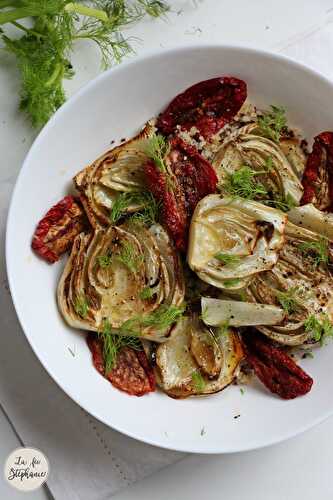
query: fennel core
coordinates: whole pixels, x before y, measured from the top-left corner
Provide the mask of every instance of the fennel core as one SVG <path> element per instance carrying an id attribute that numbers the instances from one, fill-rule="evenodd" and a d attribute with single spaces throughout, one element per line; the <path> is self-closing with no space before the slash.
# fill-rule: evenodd
<path id="1" fill-rule="evenodd" d="M 170 8 L 163 0 L 135 0 L 131 2 L 124 0 L 97 0 L 77 2 L 66 0 L 51 0 L 47 1 L 31 0 L 0 0 L 0 25 L 1 29 L 0 34 L 6 50 L 15 56 L 21 76 L 20 108 L 28 114 L 34 127 L 42 127 L 66 99 L 62 80 L 74 77 L 74 73 L 70 60 L 74 44 L 77 40 L 84 39 L 94 42 L 100 50 L 102 67 L 104 69 L 119 61 L 133 49 L 122 33 L 123 28 L 139 20 L 146 14 L 155 17 L 165 14 Z M 18 30 L 11 38 L 11 32 L 5 28 L 10 24 Z M 32 21 L 30 28 L 19 21 L 28 19 Z M 22 37 L 16 36 L 21 32 Z"/>
<path id="2" fill-rule="evenodd" d="M 116 261 L 120 262 L 132 273 L 136 272 L 139 266 L 143 261 L 143 256 L 138 254 L 133 244 L 125 241 L 121 243 L 121 248 L 119 253 L 113 255 L 109 254 L 101 255 L 97 256 L 96 261 L 99 266 L 103 269 L 107 269 Z"/>

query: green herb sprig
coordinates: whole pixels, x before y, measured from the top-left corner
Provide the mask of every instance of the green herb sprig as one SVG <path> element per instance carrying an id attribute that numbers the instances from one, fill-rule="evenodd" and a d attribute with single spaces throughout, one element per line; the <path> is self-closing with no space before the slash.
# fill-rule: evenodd
<path id="1" fill-rule="evenodd" d="M 37 127 L 42 127 L 65 100 L 63 81 L 74 76 L 74 72 L 70 59 L 76 41 L 84 39 L 94 42 L 100 50 L 103 69 L 121 61 L 124 56 L 132 51 L 129 41 L 122 35 L 122 29 L 139 20 L 146 14 L 155 17 L 165 14 L 169 8 L 163 0 L 135 0 L 131 2 L 124 0 L 97 0 L 74 2 L 67 0 L 0 0 L 0 26 L 5 26 L 0 33 L 5 49 L 15 56 L 21 76 L 20 108 L 28 114 L 33 125 Z M 12 38 L 6 29 L 9 24 L 15 27 L 17 31 Z M 27 19 L 28 23 L 20 22 Z M 21 37 L 16 36 L 21 33 Z"/>
<path id="2" fill-rule="evenodd" d="M 119 254 L 117 254 L 115 258 L 125 266 L 133 273 L 137 271 L 139 266 L 143 261 L 143 255 L 138 254 L 133 244 L 129 242 L 125 241 L 121 243 L 121 250 Z"/>
<path id="3" fill-rule="evenodd" d="M 267 196 L 267 191 L 264 185 L 255 181 L 255 177 L 266 172 L 262 171 L 256 171 L 252 169 L 249 166 L 245 165 L 236 170 L 233 174 L 227 174 L 225 182 L 223 186 L 223 190 L 228 194 L 232 196 L 239 197 L 252 200 L 259 197 Z"/>
<path id="4" fill-rule="evenodd" d="M 256 181 L 256 176 L 261 175 L 267 175 L 273 167 L 272 159 L 270 156 L 266 161 L 264 170 L 256 171 L 246 164 L 231 174 L 227 174 L 225 183 L 223 184 L 222 188 L 228 195 L 251 200 L 257 199 L 264 204 L 281 210 L 287 212 L 296 206 L 297 204 L 289 193 L 285 196 L 275 196 L 274 199 L 267 199 L 268 192 L 265 186 L 261 183 Z"/>
<path id="5" fill-rule="evenodd" d="M 153 160 L 155 164 L 162 172 L 166 173 L 167 169 L 165 164 L 164 159 L 170 150 L 170 146 L 166 138 L 160 134 L 153 134 L 148 140 L 145 148 L 145 152 L 148 157 Z"/>
<path id="6" fill-rule="evenodd" d="M 139 222 L 145 225 L 149 226 L 157 222 L 159 211 L 159 206 L 151 192 L 147 191 L 143 191 L 139 192 L 134 192 L 120 193 L 116 198 L 112 206 L 110 214 L 110 219 L 111 223 L 116 224 L 127 212 L 128 207 L 132 206 L 136 206 L 140 207 L 137 212 L 130 216 L 130 220 L 133 222 Z"/>
<path id="7" fill-rule="evenodd" d="M 181 318 L 185 311 L 185 305 L 179 306 L 169 305 L 171 306 L 161 305 L 159 308 L 152 312 L 145 315 L 139 315 L 126 321 L 121 325 L 119 330 L 123 334 L 135 335 L 138 336 L 143 329 L 147 327 L 153 327 L 157 330 L 164 330 L 171 326 Z"/>
<path id="8" fill-rule="evenodd" d="M 140 291 L 139 295 L 140 299 L 144 300 L 148 300 L 151 299 L 154 294 L 154 293 L 153 289 L 147 286 Z"/>

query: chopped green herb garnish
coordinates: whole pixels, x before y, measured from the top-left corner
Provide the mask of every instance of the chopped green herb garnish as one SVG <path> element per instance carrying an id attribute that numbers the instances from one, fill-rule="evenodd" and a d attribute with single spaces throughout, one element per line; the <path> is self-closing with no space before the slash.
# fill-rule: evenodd
<path id="1" fill-rule="evenodd" d="M 97 257 L 96 260 L 99 266 L 104 269 L 104 268 L 108 268 L 112 263 L 112 256 L 110 255 L 101 255 Z"/>
<path id="2" fill-rule="evenodd" d="M 320 238 L 318 241 L 306 242 L 301 243 L 298 247 L 301 252 L 312 259 L 314 267 L 318 267 L 321 264 L 327 265 L 329 261 L 329 241 L 325 238 Z"/>
<path id="3" fill-rule="evenodd" d="M 244 395 L 245 391 L 244 388 L 241 387 L 240 390 L 241 395 Z"/>
<path id="4" fill-rule="evenodd" d="M 224 264 L 226 266 L 234 266 L 240 263 L 241 260 L 239 256 L 231 254 L 224 253 L 222 252 L 218 252 L 214 257 Z"/>
<path id="5" fill-rule="evenodd" d="M 127 267 L 132 273 L 136 272 L 139 266 L 143 261 L 143 255 L 139 255 L 136 250 L 133 244 L 126 241 L 121 243 L 121 249 L 120 253 L 116 256 L 117 260 Z"/>
<path id="6" fill-rule="evenodd" d="M 283 130 L 286 126 L 287 122 L 284 108 L 272 105 L 270 107 L 270 111 L 266 111 L 263 115 L 258 118 L 258 125 L 261 133 L 266 137 L 278 143 L 282 134 Z"/>
<path id="7" fill-rule="evenodd" d="M 132 206 L 136 206 L 140 207 L 136 213 L 131 216 L 131 220 L 143 223 L 145 225 L 150 225 L 156 222 L 158 217 L 159 207 L 151 192 L 147 191 L 140 192 L 132 192 L 122 193 L 117 196 L 112 206 L 110 214 L 110 219 L 111 223 L 116 224 L 120 218 L 127 214 L 128 207 Z"/>
<path id="8" fill-rule="evenodd" d="M 299 289 L 296 285 L 296 287 L 293 287 L 286 291 L 280 291 L 276 292 L 276 296 L 279 303 L 282 307 L 287 313 L 287 314 L 291 314 L 295 312 L 299 309 Z"/>
<path id="9" fill-rule="evenodd" d="M 174 323 L 181 318 L 185 311 L 185 305 L 181 306 L 177 306 L 171 305 L 169 306 L 163 305 L 154 311 L 143 317 L 142 322 L 142 326 L 145 327 L 153 326 L 159 329 L 164 329 L 170 326 Z"/>
<path id="10" fill-rule="evenodd" d="M 153 160 L 155 164 L 162 172 L 166 172 L 166 166 L 164 160 L 165 157 L 168 153 L 170 149 L 170 146 L 166 138 L 160 134 L 156 134 L 154 133 L 148 140 L 145 150 L 146 155 Z"/>
<path id="11" fill-rule="evenodd" d="M 86 318 L 89 308 L 89 304 L 85 296 L 82 293 L 82 295 L 76 298 L 74 305 L 75 312 L 83 318 Z"/>
<path id="12" fill-rule="evenodd" d="M 226 177 L 226 181 L 222 188 L 230 195 L 247 199 L 253 199 L 258 197 L 267 196 L 267 191 L 264 185 L 256 181 L 254 177 L 267 172 L 260 171 L 256 171 L 245 165 L 240 168 L 233 173 L 232 174 L 228 173 Z"/>
<path id="13" fill-rule="evenodd" d="M 183 315 L 185 311 L 185 305 L 181 306 L 176 306 L 172 305 L 168 306 L 162 304 L 159 308 L 149 314 L 137 316 L 124 322 L 120 328 L 120 332 L 124 334 L 140 335 L 141 330 L 148 327 L 154 327 L 158 330 L 162 330 L 166 329 L 179 320 Z"/>
<path id="14" fill-rule="evenodd" d="M 154 293 L 154 292 L 151 288 L 147 286 L 142 289 L 139 294 L 140 299 L 145 300 L 151 299 Z"/>
<path id="15" fill-rule="evenodd" d="M 240 301 L 246 302 L 248 298 L 245 291 L 243 290 L 242 290 L 237 293 L 237 299 Z"/>
<path id="16" fill-rule="evenodd" d="M 205 427 L 202 427 L 200 433 L 201 436 L 204 436 L 206 433 Z"/>
<path id="17" fill-rule="evenodd" d="M 192 373 L 192 379 L 193 385 L 196 391 L 200 393 L 205 389 L 206 383 L 202 375 L 199 371 L 196 371 Z"/>
<path id="18" fill-rule="evenodd" d="M 333 337 L 333 326 L 329 318 L 326 314 L 323 314 L 320 316 L 321 320 L 320 320 L 314 315 L 310 315 L 304 323 L 304 327 L 306 332 L 312 333 L 312 337 L 315 341 L 323 343 L 325 339 L 329 337 Z"/>
<path id="19" fill-rule="evenodd" d="M 105 319 L 102 324 L 102 329 L 98 333 L 103 342 L 103 356 L 105 364 L 105 372 L 106 374 L 110 372 L 114 366 L 119 352 L 123 347 L 130 347 L 136 350 L 142 350 L 142 345 L 140 340 L 136 337 L 125 336 L 114 334 L 111 326 L 109 321 Z"/>
<path id="20" fill-rule="evenodd" d="M 234 278 L 236 279 L 230 279 L 226 280 L 223 282 L 223 286 L 226 288 L 230 288 L 235 286 L 239 284 L 241 281 L 242 280 L 238 279 Z"/>

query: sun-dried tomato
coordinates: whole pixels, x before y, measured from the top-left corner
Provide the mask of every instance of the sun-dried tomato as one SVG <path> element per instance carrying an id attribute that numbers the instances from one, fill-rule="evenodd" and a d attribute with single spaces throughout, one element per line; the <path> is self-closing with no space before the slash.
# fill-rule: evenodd
<path id="1" fill-rule="evenodd" d="M 173 185 L 168 181 L 166 173 L 159 170 L 153 161 L 148 161 L 145 166 L 145 171 L 147 187 L 153 194 L 156 199 L 160 204 L 161 208 L 161 220 L 164 224 L 172 237 L 177 249 L 184 250 L 186 249 L 186 241 L 185 237 L 187 229 L 187 217 L 185 203 L 184 193 L 181 192 L 177 181 L 173 179 Z"/>
<path id="2" fill-rule="evenodd" d="M 177 249 L 184 251 L 186 250 L 188 228 L 190 224 L 191 217 L 197 204 L 203 197 L 216 191 L 217 179 L 216 173 L 210 163 L 200 155 L 198 151 L 195 147 L 188 144 L 178 137 L 173 137 L 170 142 L 170 151 L 165 161 L 168 171 L 166 172 L 160 171 L 153 161 L 148 161 L 145 167 L 146 180 L 148 188 L 154 195 L 157 200 L 161 203 L 162 221 L 168 230 L 174 241 Z"/>
<path id="3" fill-rule="evenodd" d="M 190 87 L 182 93 L 175 97 L 158 119 L 157 126 L 161 132 L 167 135 L 173 133 L 178 124 L 185 130 L 189 130 L 194 126 L 204 138 L 208 139 L 215 134 L 236 115 L 247 97 L 247 87 L 245 82 L 234 77 L 224 76 L 200 82 Z"/>
<path id="4" fill-rule="evenodd" d="M 245 344 L 247 357 L 248 362 L 253 368 L 257 376 L 266 387 L 272 392 L 284 399 L 292 399 L 310 392 L 314 380 L 307 374 L 280 348 L 275 346 L 264 336 L 252 330 L 243 336 L 243 340 Z"/>
<path id="5" fill-rule="evenodd" d="M 70 248 L 75 238 L 87 225 L 87 221 L 85 213 L 78 200 L 72 196 L 66 196 L 59 202 L 50 209 L 38 224 L 33 236 L 32 243 L 32 248 L 41 257 L 50 263 L 56 262 L 64 252 Z"/>
<path id="6" fill-rule="evenodd" d="M 333 132 L 323 132 L 315 137 L 312 151 L 308 158 L 302 181 L 304 191 L 301 204 L 312 203 L 321 210 L 330 210 L 333 204 Z"/>
<path id="7" fill-rule="evenodd" d="M 144 351 L 138 351 L 128 347 L 124 347 L 119 351 L 115 365 L 111 371 L 105 374 L 105 365 L 103 357 L 103 342 L 93 334 L 89 334 L 87 340 L 88 345 L 91 352 L 95 368 L 106 378 L 110 381 L 113 386 L 126 393 L 137 396 L 142 396 L 150 392 L 155 391 L 156 387 L 155 377 L 153 370 L 149 364 L 146 355 Z"/>

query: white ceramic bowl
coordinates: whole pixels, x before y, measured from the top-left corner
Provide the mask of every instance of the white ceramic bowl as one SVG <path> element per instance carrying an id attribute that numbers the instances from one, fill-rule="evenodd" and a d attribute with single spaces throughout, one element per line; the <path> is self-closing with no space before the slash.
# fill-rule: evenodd
<path id="1" fill-rule="evenodd" d="M 17 182 L 9 211 L 7 238 L 7 263 L 10 286 L 17 313 L 28 340 L 42 364 L 63 390 L 82 407 L 104 423 L 134 438 L 167 448 L 192 452 L 209 453 L 242 451 L 265 446 L 292 437 L 318 423 L 333 413 L 333 373 L 332 368 L 333 344 L 317 351 L 314 358 L 301 363 L 316 381 L 310 394 L 297 400 L 283 401 L 272 395 L 258 384 L 246 388 L 243 396 L 238 387 L 233 386 L 218 394 L 209 397 L 174 400 L 159 392 L 141 398 L 131 397 L 113 388 L 94 368 L 84 335 L 67 327 L 58 313 L 55 297 L 56 284 L 66 259 L 50 267 L 31 253 L 30 244 L 35 225 L 47 209 L 67 193 L 74 174 L 110 147 L 110 141 L 131 136 L 146 120 L 155 115 L 178 93 L 193 83 L 220 75 L 232 75 L 244 79 L 248 85 L 250 99 L 260 106 L 272 104 L 285 105 L 292 123 L 301 126 L 309 140 L 320 131 L 333 128 L 333 84 L 313 71 L 284 57 L 244 48 L 215 46 L 198 46 L 158 52 L 119 66 L 103 74 L 80 91 L 59 110 L 39 135 L 26 158 Z M 74 358 L 68 348 L 77 351 Z"/>

